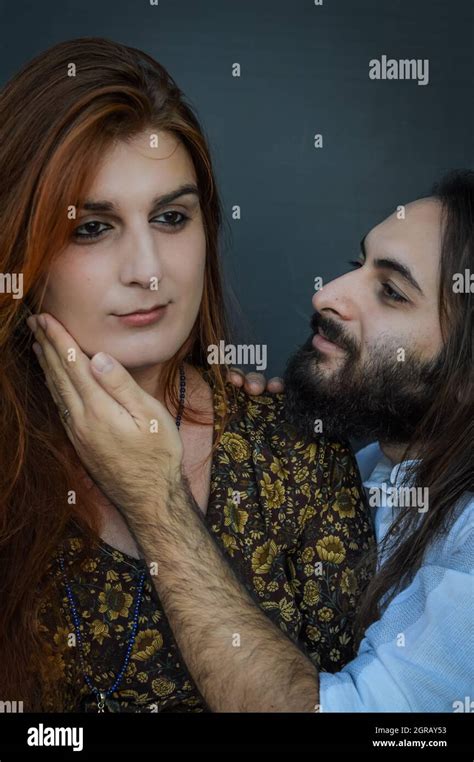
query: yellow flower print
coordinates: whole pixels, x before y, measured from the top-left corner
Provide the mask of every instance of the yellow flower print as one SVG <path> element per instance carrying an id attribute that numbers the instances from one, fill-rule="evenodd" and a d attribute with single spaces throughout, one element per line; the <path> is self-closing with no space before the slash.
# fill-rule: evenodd
<path id="1" fill-rule="evenodd" d="M 306 547 L 303 552 L 301 557 L 303 562 L 306 563 L 311 563 L 314 557 L 314 550 L 310 547 Z"/>
<path id="2" fill-rule="evenodd" d="M 334 615 L 332 610 L 327 607 L 324 607 L 319 611 L 318 616 L 321 621 L 327 622 L 332 620 Z"/>
<path id="3" fill-rule="evenodd" d="M 99 619 L 95 619 L 94 621 L 90 623 L 90 629 L 91 637 L 102 645 L 105 638 L 110 637 L 109 628 L 108 624 Z"/>
<path id="4" fill-rule="evenodd" d="M 289 622 L 294 618 L 296 611 L 293 602 L 283 598 L 277 602 L 275 601 L 266 601 L 261 604 L 262 608 L 266 610 L 272 610 L 279 609 L 282 620 Z"/>
<path id="5" fill-rule="evenodd" d="M 92 559 L 88 558 L 83 561 L 81 565 L 81 569 L 85 572 L 91 572 L 95 571 L 97 567 L 97 562 Z"/>
<path id="6" fill-rule="evenodd" d="M 303 456 L 305 460 L 307 460 L 311 462 L 314 462 L 317 452 L 317 445 L 313 443 L 307 447 Z"/>
<path id="7" fill-rule="evenodd" d="M 231 459 L 240 462 L 247 460 L 250 456 L 251 452 L 250 447 L 246 440 L 241 436 L 237 434 L 229 432 L 222 434 L 221 443 Z"/>
<path id="8" fill-rule="evenodd" d="M 58 646 L 60 651 L 62 652 L 69 648 L 73 644 L 75 643 L 75 634 L 67 628 L 63 627 L 58 627 L 53 637 L 54 643 Z"/>
<path id="9" fill-rule="evenodd" d="M 284 598 L 279 601 L 279 606 L 281 615 L 283 620 L 289 622 L 294 618 L 295 614 L 295 607 L 292 601 L 288 601 Z"/>
<path id="10" fill-rule="evenodd" d="M 301 524 L 310 521 L 316 514 L 316 510 L 314 506 L 308 503 L 302 510 L 299 515 L 299 523 Z"/>
<path id="11" fill-rule="evenodd" d="M 221 537 L 224 547 L 231 557 L 233 557 L 234 553 L 238 548 L 237 542 L 235 537 L 226 533 L 222 533 Z"/>
<path id="12" fill-rule="evenodd" d="M 228 411 L 229 407 L 226 403 L 225 399 L 220 393 L 216 393 L 216 402 L 215 406 L 216 420 L 217 426 L 216 424 L 215 428 L 219 428 L 218 424 L 219 424 L 220 420 L 225 416 Z"/>
<path id="13" fill-rule="evenodd" d="M 246 408 L 248 418 L 258 420 L 263 418 L 267 421 L 270 422 L 275 419 L 275 415 L 271 408 L 273 407 L 274 401 L 273 397 L 264 397 L 263 395 L 258 397 L 258 400 L 248 398 Z M 265 407 L 270 408 L 269 410 L 265 410 Z"/>
<path id="14" fill-rule="evenodd" d="M 283 467 L 279 459 L 274 457 L 272 462 L 270 466 L 270 470 L 281 480 L 284 481 L 289 475 L 289 471 Z"/>
<path id="15" fill-rule="evenodd" d="M 258 546 L 253 553 L 251 562 L 253 571 L 258 574 L 264 574 L 270 570 L 278 550 L 276 543 L 272 540 L 267 540 L 262 546 Z"/>
<path id="16" fill-rule="evenodd" d="M 258 577 L 254 577 L 253 583 L 255 588 L 257 592 L 262 592 L 265 588 L 265 584 L 264 580 Z"/>
<path id="17" fill-rule="evenodd" d="M 357 590 L 357 578 L 352 569 L 347 568 L 343 572 L 341 578 L 341 589 L 343 593 L 350 594 L 354 594 Z"/>
<path id="18" fill-rule="evenodd" d="M 100 603 L 99 608 L 99 613 L 106 613 L 110 619 L 117 619 L 119 616 L 124 617 L 129 617 L 129 609 L 133 601 L 132 596 L 122 590 L 122 584 L 112 585 L 106 582 L 104 591 L 99 594 L 98 598 Z"/>
<path id="19" fill-rule="evenodd" d="M 319 601 L 320 597 L 320 592 L 318 584 L 313 580 L 308 580 L 304 586 L 304 592 L 303 597 L 304 601 L 307 605 L 311 606 L 315 604 Z"/>
<path id="20" fill-rule="evenodd" d="M 229 526 L 236 532 L 243 533 L 248 519 L 248 513 L 239 507 L 239 505 L 228 499 L 224 509 L 224 525 Z"/>
<path id="21" fill-rule="evenodd" d="M 267 499 L 268 503 L 271 508 L 276 508 L 281 506 L 285 498 L 285 489 L 281 481 L 279 480 L 272 482 L 271 478 L 268 473 L 264 473 L 263 478 L 259 483 L 262 491 L 262 495 Z"/>
<path id="22" fill-rule="evenodd" d="M 338 639 L 341 644 L 342 645 L 346 645 L 351 641 L 351 637 L 347 631 L 344 631 L 339 637 Z"/>
<path id="23" fill-rule="evenodd" d="M 152 688 L 156 695 L 163 698 L 168 696 L 174 691 L 175 687 L 175 683 L 163 677 L 159 677 L 152 681 Z"/>
<path id="24" fill-rule="evenodd" d="M 307 480 L 309 476 L 309 472 L 307 466 L 303 466 L 305 467 L 299 468 L 295 474 L 295 482 L 298 483 L 302 482 Z"/>
<path id="25" fill-rule="evenodd" d="M 138 634 L 136 638 L 131 658 L 140 661 L 145 661 L 155 655 L 163 645 L 163 639 L 161 634 L 158 630 L 146 629 Z"/>
<path id="26" fill-rule="evenodd" d="M 306 628 L 306 631 L 309 639 L 313 642 L 318 642 L 321 638 L 321 633 L 319 629 L 311 625 Z"/>
<path id="27" fill-rule="evenodd" d="M 351 518 L 355 516 L 355 508 L 356 500 L 352 489 L 346 488 L 342 488 L 336 492 L 336 498 L 333 504 L 334 510 L 343 518 Z"/>
<path id="28" fill-rule="evenodd" d="M 332 535 L 323 537 L 317 544 L 316 549 L 321 560 L 339 564 L 345 559 L 346 553 L 345 547 L 339 538 Z"/>

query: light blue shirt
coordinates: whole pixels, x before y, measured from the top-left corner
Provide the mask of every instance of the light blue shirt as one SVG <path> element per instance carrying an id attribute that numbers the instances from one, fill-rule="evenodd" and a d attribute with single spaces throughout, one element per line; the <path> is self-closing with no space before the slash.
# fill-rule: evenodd
<path id="1" fill-rule="evenodd" d="M 376 621 L 367 630 L 355 658 L 336 674 L 320 673 L 320 703 L 322 712 L 445 712 L 474 711 L 474 493 L 467 493 L 457 507 L 455 520 L 448 533 L 430 547 L 421 566 L 410 585 L 395 596 Z M 405 470 L 412 461 L 407 461 L 394 467 L 375 442 L 358 452 L 357 458 L 363 482 L 374 507 L 374 524 L 377 543 L 380 544 L 398 508 L 393 505 L 397 486 L 401 484 Z M 384 560 L 379 556 L 379 567 Z M 426 510 L 420 505 L 420 514 Z"/>

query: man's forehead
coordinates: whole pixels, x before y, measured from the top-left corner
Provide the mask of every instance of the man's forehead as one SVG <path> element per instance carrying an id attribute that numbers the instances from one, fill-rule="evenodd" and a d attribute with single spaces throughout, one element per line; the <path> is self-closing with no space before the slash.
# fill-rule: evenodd
<path id="1" fill-rule="evenodd" d="M 428 197 L 407 204 L 370 230 L 365 239 L 365 245 L 368 256 L 381 257 L 385 255 L 398 259 L 411 267 L 416 268 L 420 276 L 428 277 L 437 273 L 441 250 L 441 203 L 433 197 Z"/>

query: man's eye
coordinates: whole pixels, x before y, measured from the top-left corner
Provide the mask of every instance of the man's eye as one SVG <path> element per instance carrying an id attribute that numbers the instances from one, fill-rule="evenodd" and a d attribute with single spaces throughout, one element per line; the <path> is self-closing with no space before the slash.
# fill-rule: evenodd
<path id="1" fill-rule="evenodd" d="M 363 266 L 363 263 L 359 260 L 349 260 L 348 262 L 351 266 L 355 268 L 359 268 Z"/>
<path id="2" fill-rule="evenodd" d="M 408 300 L 402 296 L 396 291 L 387 283 L 383 283 L 383 295 L 389 299 L 398 302 L 408 302 Z"/>

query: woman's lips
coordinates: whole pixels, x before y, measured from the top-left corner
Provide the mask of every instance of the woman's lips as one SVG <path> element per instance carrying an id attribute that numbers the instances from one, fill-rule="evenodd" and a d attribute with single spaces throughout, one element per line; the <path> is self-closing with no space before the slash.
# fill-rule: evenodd
<path id="1" fill-rule="evenodd" d="M 154 323 L 160 320 L 164 315 L 167 309 L 168 305 L 166 305 L 145 313 L 132 313 L 127 315 L 117 316 L 118 320 L 124 324 L 129 326 L 136 327 L 146 326 Z"/>

